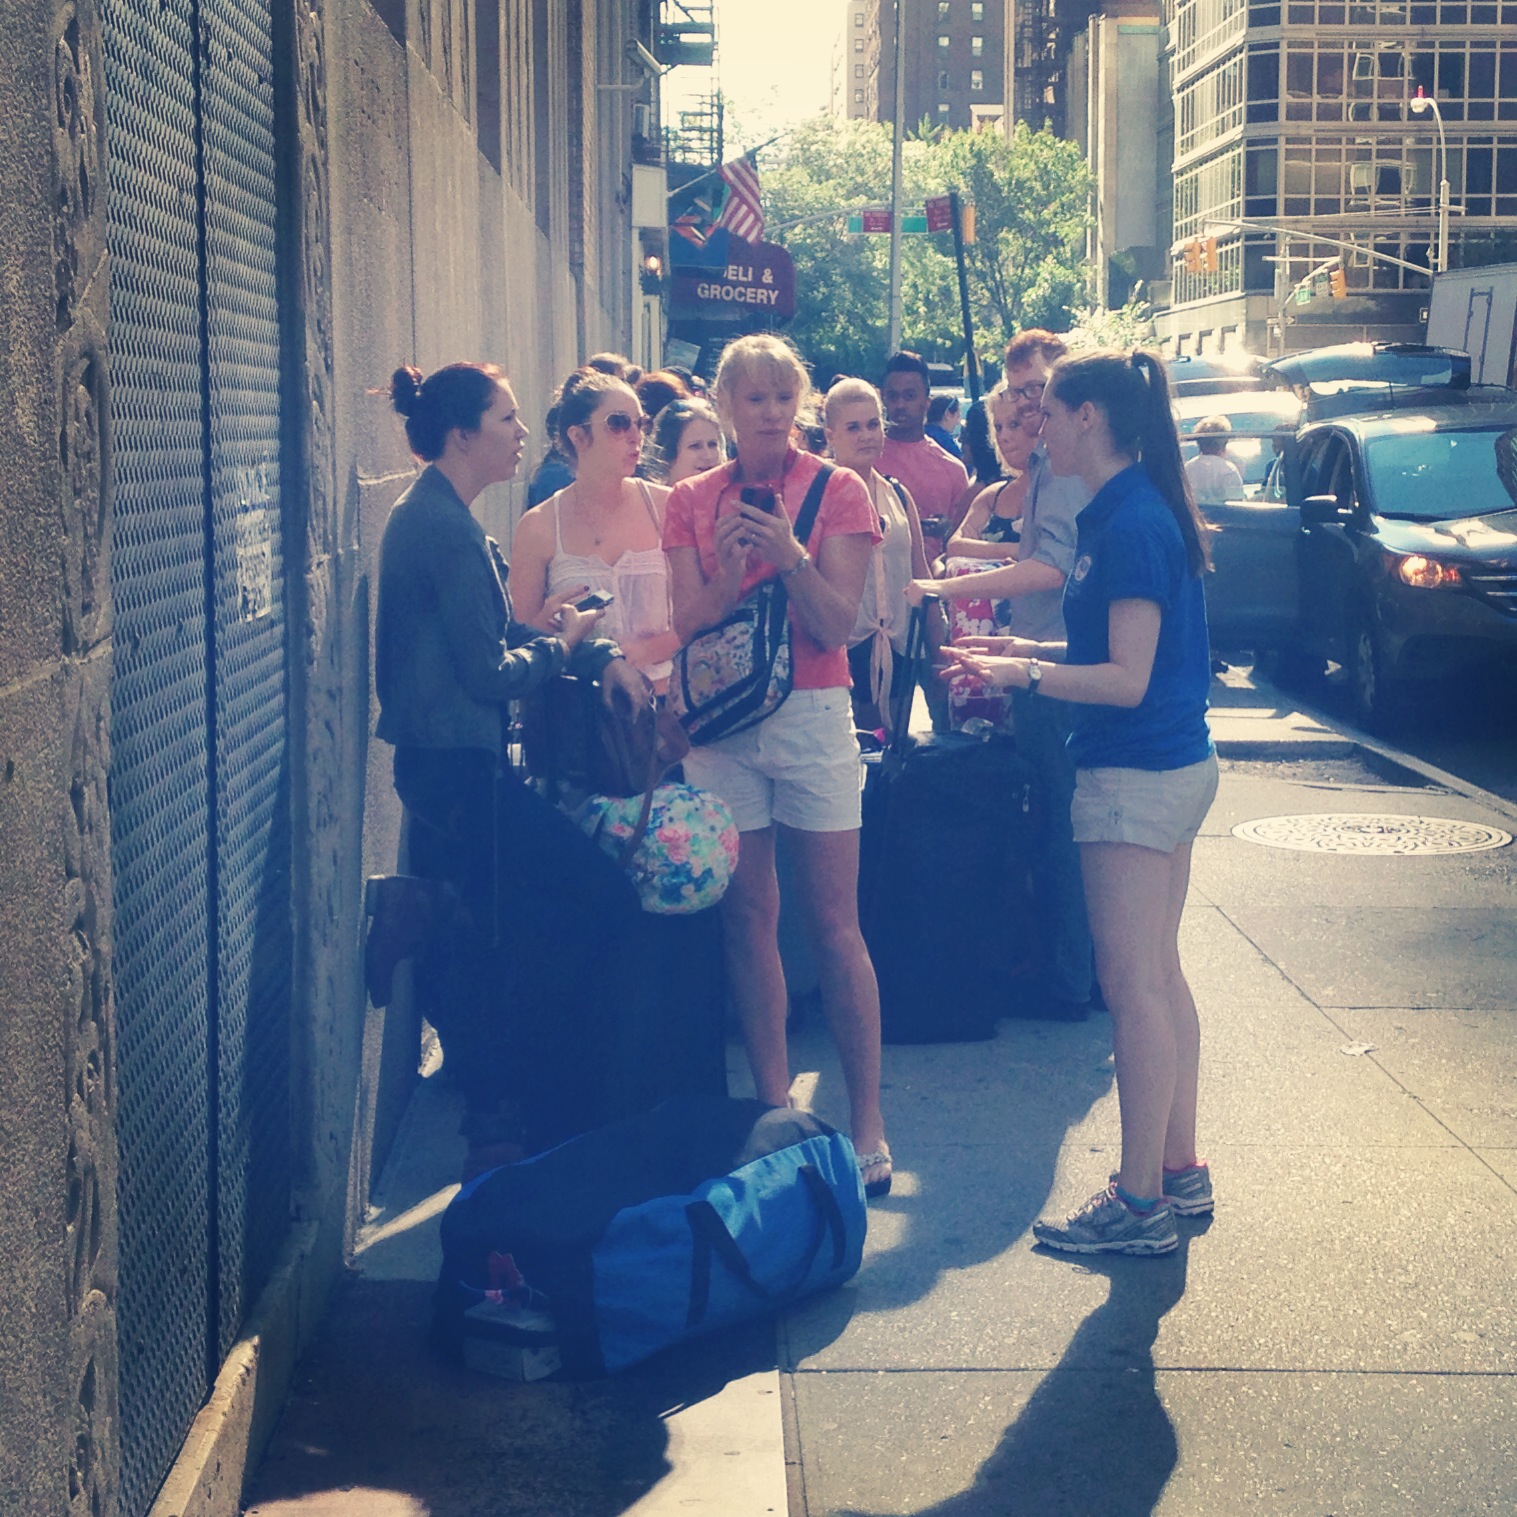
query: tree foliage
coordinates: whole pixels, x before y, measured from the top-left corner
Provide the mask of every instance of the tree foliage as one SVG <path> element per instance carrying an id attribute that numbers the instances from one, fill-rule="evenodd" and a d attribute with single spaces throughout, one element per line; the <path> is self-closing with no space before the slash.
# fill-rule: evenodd
<path id="1" fill-rule="evenodd" d="M 1064 331 L 1087 290 L 1084 238 L 1089 221 L 1090 175 L 1077 147 L 1019 123 L 1010 139 L 995 131 L 967 132 L 924 128 L 903 144 L 903 213 L 918 215 L 926 199 L 956 190 L 976 207 L 977 241 L 966 250 L 970 306 L 978 351 L 995 356 L 1017 329 L 1035 324 Z M 887 355 L 889 238 L 844 232 L 846 214 L 889 204 L 891 145 L 888 125 L 823 117 L 792 130 L 776 163 L 761 168 L 768 238 L 789 248 L 797 266 L 797 312 L 787 331 L 822 376 L 833 371 L 877 376 Z M 903 237 L 903 341 L 931 358 L 958 363 L 963 358 L 963 335 L 952 236 L 946 233 Z"/>
<path id="2" fill-rule="evenodd" d="M 1156 339 L 1151 307 L 1143 300 L 1133 300 L 1118 308 L 1077 308 L 1074 312 L 1074 323 L 1068 333 L 1069 346 L 1073 349 L 1108 348 L 1126 351 L 1136 347 L 1155 347 Z"/>

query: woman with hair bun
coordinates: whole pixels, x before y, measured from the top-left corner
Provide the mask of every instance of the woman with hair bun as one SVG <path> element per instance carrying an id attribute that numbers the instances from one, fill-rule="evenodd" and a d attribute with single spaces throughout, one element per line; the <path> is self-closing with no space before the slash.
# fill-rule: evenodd
<path id="1" fill-rule="evenodd" d="M 541 1051 L 589 1037 L 578 1008 L 595 1000 L 589 966 L 603 964 L 638 905 L 627 876 L 567 819 L 509 772 L 504 737 L 507 704 L 566 670 L 600 681 L 609 705 L 619 691 L 639 705 L 650 700 L 649 688 L 613 643 L 590 636 L 601 613 L 578 611 L 565 596 L 544 609 L 547 630 L 525 625 L 513 616 L 505 561 L 470 510 L 483 489 L 515 476 L 528 432 L 505 374 L 492 364 L 456 363 L 425 377 L 409 366 L 395 371 L 389 391 L 413 453 L 426 465 L 389 514 L 380 549 L 375 651 L 378 736 L 394 746 L 394 785 L 414 822 L 412 854 L 432 854 L 437 874 L 457 887 L 469 942 L 483 954 L 493 945 L 505 948 L 509 973 L 469 972 L 453 954 L 448 991 L 428 998 L 427 1008 L 468 1095 L 472 1167 L 520 1156 L 523 1141 L 555 1138 L 555 1124 L 575 1125 L 575 1091 L 556 1091 L 557 1111 L 546 1107 L 552 1085 L 536 1062 Z M 410 880 L 391 876 L 394 888 L 377 892 L 368 953 L 371 983 L 388 999 L 388 970 L 423 939 L 425 920 L 437 903 Z M 523 1132 L 521 1109 L 534 1098 L 540 1111 Z M 510 980 L 510 1004 L 494 987 Z"/>
<path id="2" fill-rule="evenodd" d="M 1074 1253 L 1163 1254 L 1178 1247 L 1175 1218 L 1212 1212 L 1210 1169 L 1197 1157 L 1195 1133 L 1200 1034 L 1196 1008 L 1179 959 L 1178 932 L 1188 887 L 1192 846 L 1217 790 L 1217 763 L 1205 716 L 1211 669 L 1202 578 L 1208 559 L 1205 531 L 1183 469 L 1166 372 L 1157 354 L 1141 351 L 1070 354 L 1053 366 L 1044 395 L 1042 438 L 1054 473 L 1079 476 L 1093 496 L 1078 517 L 1077 555 L 1063 595 L 1067 645 L 1040 644 L 1017 638 L 984 638 L 947 650 L 951 664 L 984 680 L 1075 703 L 1070 750 L 1078 773 L 1072 809 L 1100 983 L 1111 1014 L 1122 1133 L 1121 1166 L 1110 1182 L 1062 1222 L 1040 1221 L 1033 1233 L 1047 1247 Z"/>

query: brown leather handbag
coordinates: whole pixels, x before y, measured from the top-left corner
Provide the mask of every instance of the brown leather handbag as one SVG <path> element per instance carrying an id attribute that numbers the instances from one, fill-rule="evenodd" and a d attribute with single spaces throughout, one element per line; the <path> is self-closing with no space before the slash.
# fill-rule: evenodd
<path id="1" fill-rule="evenodd" d="M 610 796 L 627 796 L 648 793 L 689 751 L 690 745 L 678 720 L 668 710 L 648 704 L 635 708 L 621 691 L 609 708 L 598 685 L 575 676 L 559 675 L 521 702 L 523 752 L 528 773 L 550 785 Z"/>

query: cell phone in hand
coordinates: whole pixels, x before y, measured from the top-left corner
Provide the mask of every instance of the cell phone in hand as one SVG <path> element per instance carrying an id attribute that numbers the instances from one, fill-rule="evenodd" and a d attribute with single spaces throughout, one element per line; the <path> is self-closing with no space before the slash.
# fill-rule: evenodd
<path id="1" fill-rule="evenodd" d="M 739 492 L 739 497 L 742 504 L 752 506 L 771 514 L 775 514 L 778 504 L 776 493 L 772 489 L 745 485 Z"/>
<path id="2" fill-rule="evenodd" d="M 614 601 L 614 595 L 606 591 L 596 590 L 589 593 L 574 603 L 574 610 L 581 612 L 604 610 Z"/>

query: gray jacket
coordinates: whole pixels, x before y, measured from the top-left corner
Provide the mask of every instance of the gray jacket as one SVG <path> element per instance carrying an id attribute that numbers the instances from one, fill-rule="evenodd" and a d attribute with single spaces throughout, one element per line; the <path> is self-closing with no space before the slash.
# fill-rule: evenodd
<path id="1" fill-rule="evenodd" d="M 619 651 L 614 642 L 586 639 L 568 657 L 563 640 L 516 621 L 510 608 L 505 560 L 444 475 L 429 465 L 391 510 L 381 544 L 375 651 L 375 683 L 381 710 L 376 733 L 395 746 L 483 749 L 499 756 L 503 747 L 504 705 L 564 671 L 593 679 Z"/>

